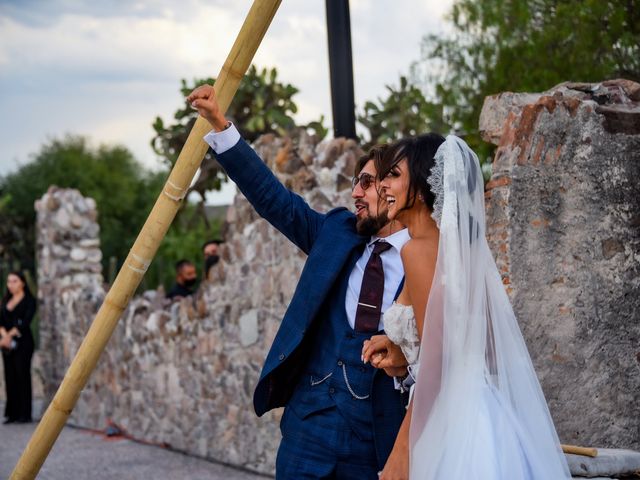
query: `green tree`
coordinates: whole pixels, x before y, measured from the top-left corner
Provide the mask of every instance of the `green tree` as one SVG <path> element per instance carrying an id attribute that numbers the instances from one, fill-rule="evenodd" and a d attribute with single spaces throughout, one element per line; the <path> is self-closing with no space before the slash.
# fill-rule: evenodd
<path id="1" fill-rule="evenodd" d="M 429 102 L 419 88 L 408 81 L 406 77 L 401 76 L 399 88 L 387 85 L 386 88 L 389 95 L 385 98 L 378 98 L 377 103 L 368 100 L 364 106 L 363 114 L 358 116 L 358 120 L 368 131 L 368 138 L 366 147 L 381 143 L 387 143 L 404 137 L 432 131 L 443 131 L 444 127 L 441 105 Z"/>
<path id="2" fill-rule="evenodd" d="M 276 68 L 258 70 L 253 64 L 241 82 L 236 95 L 226 115 L 238 128 L 246 140 L 251 141 L 266 133 L 285 134 L 297 128 L 309 129 L 320 138 L 326 136 L 327 130 L 323 124 L 323 117 L 306 125 L 297 126 L 292 116 L 298 109 L 292 97 L 299 91 L 296 87 L 278 81 Z M 175 112 L 173 123 L 167 124 L 158 116 L 152 126 L 156 134 L 151 141 L 152 148 L 170 167 L 175 163 L 193 125 L 199 114 L 184 101 L 184 105 Z M 190 190 L 199 193 L 203 203 L 207 191 L 220 189 L 227 177 L 215 160 L 214 153 L 210 149 L 205 156 L 197 180 Z M 205 79 L 195 79 L 190 85 L 183 79 L 181 83 L 181 93 L 185 99 L 193 89 L 205 83 L 212 84 L 216 81 L 213 77 Z"/>
<path id="3" fill-rule="evenodd" d="M 640 2 L 636 0 L 455 0 L 447 19 L 452 33 L 445 35 L 427 35 L 423 41 L 423 59 L 415 66 L 414 76 L 434 91 L 434 101 L 443 105 L 447 123 L 466 137 L 470 144 L 486 157 L 492 152 L 489 146 L 481 142 L 478 133 L 478 121 L 484 98 L 489 95 L 507 91 L 542 91 L 564 81 L 595 82 L 610 78 L 622 77 L 636 81 L 640 81 Z"/>
<path id="4" fill-rule="evenodd" d="M 46 192 L 50 185 L 77 189 L 84 195 L 95 199 L 98 207 L 102 251 L 106 263 L 111 256 L 123 260 L 148 214 L 163 183 L 165 173 L 151 173 L 140 166 L 127 149 L 121 146 L 101 146 L 96 149 L 90 147 L 86 138 L 75 136 L 68 136 L 62 140 L 55 139 L 44 145 L 30 162 L 0 179 L 0 193 L 2 217 L 2 250 L 5 258 L 17 261 L 24 267 L 33 270 L 35 247 L 35 219 L 34 202 Z"/>

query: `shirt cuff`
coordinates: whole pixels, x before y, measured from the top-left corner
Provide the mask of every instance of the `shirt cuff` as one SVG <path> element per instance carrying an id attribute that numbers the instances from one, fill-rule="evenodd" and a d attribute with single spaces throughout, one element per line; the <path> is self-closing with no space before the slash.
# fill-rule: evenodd
<path id="1" fill-rule="evenodd" d="M 418 364 L 412 364 L 407 367 L 408 372 L 406 377 L 393 377 L 394 385 L 395 389 L 400 391 L 403 393 L 409 390 L 416 382 L 417 373 L 418 369 Z"/>
<path id="2" fill-rule="evenodd" d="M 402 377 L 398 377 L 394 376 L 393 378 L 394 386 L 395 390 L 400 390 L 398 391 L 404 392 L 402 381 Z"/>
<path id="3" fill-rule="evenodd" d="M 231 149 L 237 144 L 241 137 L 235 125 L 231 124 L 229 127 L 219 132 L 213 130 L 204 136 L 204 141 L 213 149 L 216 154 L 221 154 Z"/>
<path id="4" fill-rule="evenodd" d="M 418 376 L 418 365 L 419 364 L 415 363 L 413 364 L 408 366 L 407 368 L 407 372 L 409 373 L 402 383 L 403 386 L 408 389 L 408 388 L 416 384 L 416 379 Z"/>

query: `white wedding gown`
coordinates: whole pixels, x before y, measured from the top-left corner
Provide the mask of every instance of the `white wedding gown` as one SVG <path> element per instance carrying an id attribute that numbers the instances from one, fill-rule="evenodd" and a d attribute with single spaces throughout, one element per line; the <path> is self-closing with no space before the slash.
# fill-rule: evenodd
<path id="1" fill-rule="evenodd" d="M 450 438 L 452 444 L 443 449 L 443 456 L 437 465 L 424 465 L 422 453 L 433 449 L 426 435 L 422 436 L 413 449 L 411 479 L 432 478 L 436 479 L 521 480 L 543 480 L 567 477 L 547 477 L 545 458 L 537 455 L 537 450 L 520 424 L 512 406 L 490 382 L 478 382 L 472 380 L 483 377 L 469 372 L 460 372 L 460 378 L 450 396 L 454 403 L 445 405 L 438 402 L 433 407 L 433 428 L 440 431 L 440 438 Z M 385 332 L 391 341 L 400 347 L 408 362 L 413 365 L 418 363 L 420 342 L 412 306 L 395 303 L 384 314 Z M 447 422 L 437 420 L 441 409 L 444 418 L 452 411 L 456 412 L 455 418 Z M 461 443 L 467 453 L 464 461 L 458 455 L 457 441 Z M 485 362 L 481 360 L 477 365 L 469 365 L 470 370 L 482 367 Z M 455 402 L 456 397 L 465 401 Z"/>
<path id="2" fill-rule="evenodd" d="M 438 150 L 429 183 L 436 198 L 433 215 L 440 232 L 438 255 L 423 328 L 423 338 L 418 343 L 412 307 L 395 304 L 386 311 L 384 319 L 385 333 L 419 366 L 414 389 L 410 437 L 410 480 L 570 480 L 571 476 L 526 346 L 485 237 L 484 188 L 477 157 L 461 139 L 450 135 Z"/>

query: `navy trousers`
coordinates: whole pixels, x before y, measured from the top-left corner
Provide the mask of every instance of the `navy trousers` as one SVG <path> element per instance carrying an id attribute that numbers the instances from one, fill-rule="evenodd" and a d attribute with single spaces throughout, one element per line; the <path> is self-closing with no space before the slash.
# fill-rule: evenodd
<path id="1" fill-rule="evenodd" d="M 354 434 L 342 414 L 334 407 L 313 413 L 302 420 L 290 407 L 286 407 L 281 423 L 282 441 L 279 448 L 276 461 L 276 480 L 354 480 L 378 480 L 377 459 L 373 440 L 363 440 Z"/>

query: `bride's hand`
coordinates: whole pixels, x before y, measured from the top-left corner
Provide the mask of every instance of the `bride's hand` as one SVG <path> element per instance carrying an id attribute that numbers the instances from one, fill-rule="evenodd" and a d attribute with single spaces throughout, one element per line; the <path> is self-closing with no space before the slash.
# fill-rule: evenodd
<path id="1" fill-rule="evenodd" d="M 386 335 L 375 335 L 369 340 L 365 340 L 362 352 L 363 363 L 371 362 L 372 367 L 384 369 L 402 369 L 405 373 L 408 363 L 401 349 L 397 345 L 390 341 Z"/>
<path id="2" fill-rule="evenodd" d="M 409 476 L 409 459 L 408 450 L 394 446 L 394 447 L 386 463 L 383 470 L 379 476 L 379 480 L 408 480 Z"/>

